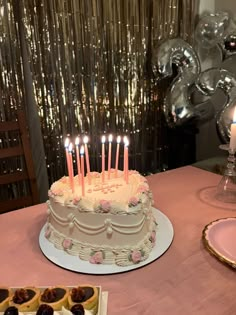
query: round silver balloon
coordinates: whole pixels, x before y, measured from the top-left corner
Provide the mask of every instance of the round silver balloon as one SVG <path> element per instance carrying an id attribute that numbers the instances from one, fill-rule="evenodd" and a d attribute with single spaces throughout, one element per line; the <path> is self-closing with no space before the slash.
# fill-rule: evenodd
<path id="1" fill-rule="evenodd" d="M 216 115 L 216 121 L 217 131 L 222 142 L 228 143 L 230 138 L 230 126 L 232 121 L 236 98 L 236 79 L 235 75 L 227 70 L 223 69 L 215 68 L 210 68 L 200 74 L 196 83 L 197 88 L 204 94 L 208 96 L 212 96 L 216 93 L 217 89 L 221 89 L 224 93 L 226 97 L 226 101 L 220 108 Z"/>
<path id="2" fill-rule="evenodd" d="M 190 99 L 189 90 L 194 83 L 200 71 L 200 65 L 198 57 L 191 45 L 179 38 L 167 40 L 161 44 L 153 54 L 152 62 L 154 74 L 163 76 L 161 77 L 173 76 L 173 65 L 175 65 L 178 73 L 176 77 L 173 81 L 167 93 L 164 105 L 164 112 L 166 120 L 169 126 L 173 127 L 177 125 L 181 125 L 187 122 L 191 119 L 198 117 L 198 113 L 195 109 Z"/>
<path id="3" fill-rule="evenodd" d="M 209 14 L 202 17 L 200 19 L 195 29 L 195 38 L 199 45 L 203 48 L 209 49 L 210 48 L 216 45 L 222 40 L 223 40 L 225 29 L 228 27 L 230 18 L 228 13 L 226 12 L 218 12 L 220 13 L 213 14 Z"/>

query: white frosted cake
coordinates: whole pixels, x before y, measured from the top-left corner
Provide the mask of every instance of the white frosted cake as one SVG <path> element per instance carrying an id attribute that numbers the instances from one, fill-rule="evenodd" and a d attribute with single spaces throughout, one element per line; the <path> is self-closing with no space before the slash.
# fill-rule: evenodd
<path id="1" fill-rule="evenodd" d="M 138 263 L 143 260 L 147 259 L 155 244 L 156 238 L 156 228 L 157 224 L 152 212 L 152 205 L 153 199 L 146 179 L 136 171 L 128 171 L 128 184 L 124 177 L 124 173 L 121 171 L 116 172 L 112 170 L 108 181 L 108 173 L 105 171 L 105 180 L 102 179 L 102 173 L 91 172 L 89 177 L 85 177 L 84 195 L 83 195 L 78 176 L 74 176 L 74 191 L 72 192 L 69 177 L 64 177 L 52 184 L 49 191 L 48 212 L 48 217 L 45 229 L 45 236 L 55 247 L 68 253 L 68 255 L 74 255 L 93 264 L 115 264 L 121 266 L 126 266 Z"/>

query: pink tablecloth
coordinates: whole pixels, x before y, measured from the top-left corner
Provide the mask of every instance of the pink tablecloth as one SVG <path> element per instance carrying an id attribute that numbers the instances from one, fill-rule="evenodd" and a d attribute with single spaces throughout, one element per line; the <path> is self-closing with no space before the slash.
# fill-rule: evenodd
<path id="1" fill-rule="evenodd" d="M 174 227 L 175 234 L 173 242 L 168 251 L 159 259 L 143 268 L 122 274 L 95 276 L 76 273 L 61 268 L 48 261 L 40 250 L 38 242 L 39 233 L 46 220 L 46 205 L 44 204 L 0 215 L 0 227 L 1 235 L 0 239 L 1 251 L 0 285 L 16 286 L 31 285 L 39 286 L 60 284 L 71 285 L 82 283 L 91 283 L 97 285 L 101 285 L 104 290 L 109 291 L 108 310 L 108 315 L 118 315 L 122 314 L 131 315 L 193 314 L 216 315 L 236 314 L 236 286 L 235 271 L 220 262 L 206 251 L 201 240 L 201 236 L 204 226 L 213 220 L 229 216 L 235 216 L 236 212 L 229 206 L 218 204 L 210 197 L 202 197 L 204 189 L 217 184 L 220 178 L 218 175 L 189 166 L 150 176 L 148 180 L 153 191 L 155 206 L 168 216 Z"/>

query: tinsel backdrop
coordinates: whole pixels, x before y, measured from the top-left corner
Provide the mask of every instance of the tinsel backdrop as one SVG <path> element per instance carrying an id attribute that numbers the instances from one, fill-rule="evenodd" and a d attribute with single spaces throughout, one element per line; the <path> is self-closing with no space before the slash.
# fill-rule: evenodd
<path id="1" fill-rule="evenodd" d="M 67 134 L 73 139 L 77 136 L 88 135 L 91 169 L 100 171 L 101 166 L 101 135 L 111 133 L 115 135 L 128 135 L 130 139 L 130 168 L 136 169 L 144 174 L 165 170 L 168 166 L 168 141 L 166 127 L 162 112 L 163 100 L 169 81 L 161 79 L 153 73 L 151 64 L 152 52 L 164 39 L 180 37 L 191 43 L 194 29 L 194 21 L 198 7 L 198 1 L 189 0 L 15 0 L 0 0 L 0 37 L 1 41 L 0 52 L 0 75 L 1 93 L 0 114 L 3 121 L 14 117 L 16 108 L 23 107 L 27 113 L 29 125 L 32 148 L 39 185 L 42 189 L 41 200 L 45 199 L 48 185 L 66 173 L 64 147 L 64 141 Z"/>

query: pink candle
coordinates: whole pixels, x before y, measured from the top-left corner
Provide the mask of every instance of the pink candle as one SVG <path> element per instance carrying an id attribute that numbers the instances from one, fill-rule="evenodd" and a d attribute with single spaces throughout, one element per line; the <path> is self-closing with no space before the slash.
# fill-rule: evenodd
<path id="1" fill-rule="evenodd" d="M 110 179 L 111 165 L 111 158 L 112 142 L 112 138 L 113 138 L 111 134 L 110 134 L 108 138 L 109 144 L 108 159 L 108 179 Z"/>
<path id="2" fill-rule="evenodd" d="M 117 139 L 116 155 L 115 170 L 115 176 L 117 177 L 118 168 L 119 158 L 119 150 L 121 138 L 122 137 L 118 136 Z"/>
<path id="3" fill-rule="evenodd" d="M 128 173 L 129 168 L 129 164 L 128 151 L 129 141 L 127 140 L 125 144 L 125 161 L 126 159 L 125 163 L 126 167 L 125 174 L 125 178 L 127 185 L 128 183 L 128 175 L 129 171 Z"/>
<path id="4" fill-rule="evenodd" d="M 70 163 L 68 150 L 70 141 L 68 137 L 67 139 L 66 137 L 64 145 L 65 149 L 66 157 L 67 167 L 68 175 L 69 177 L 69 173 Z"/>
<path id="5" fill-rule="evenodd" d="M 73 150 L 72 143 L 70 143 L 69 146 L 68 150 L 69 158 L 69 168 L 70 172 L 69 170 L 70 186 L 73 193 L 74 191 L 74 175 L 73 166 L 72 151 Z"/>
<path id="6" fill-rule="evenodd" d="M 103 135 L 101 140 L 102 142 L 102 183 L 104 183 L 105 177 L 105 143 L 106 137 L 104 136 Z"/>
<path id="7" fill-rule="evenodd" d="M 89 159 L 88 148 L 87 144 L 88 142 L 88 138 L 86 135 L 83 140 L 85 149 L 85 151 L 86 165 L 87 171 L 88 183 L 91 184 L 90 175 L 90 164 Z"/>
<path id="8" fill-rule="evenodd" d="M 231 125 L 230 134 L 230 141 L 229 148 L 233 151 L 235 152 L 236 150 L 236 105 L 235 108 L 233 117 L 233 121 Z"/>
<path id="9" fill-rule="evenodd" d="M 85 194 L 85 189 L 84 174 L 84 146 L 82 145 L 80 149 L 81 163 L 81 180 L 82 196 L 86 195 Z"/>
<path id="10" fill-rule="evenodd" d="M 123 167 L 124 179 L 126 179 L 126 142 L 128 141 L 127 136 L 124 136 L 123 140 L 124 144 L 124 152 L 123 156 L 124 154 L 123 161 Z"/>
<path id="11" fill-rule="evenodd" d="M 78 174 L 79 186 L 81 183 L 81 169 L 80 164 L 79 149 L 79 141 L 80 143 L 79 137 L 76 137 L 75 142 L 76 154 L 77 170 Z"/>

